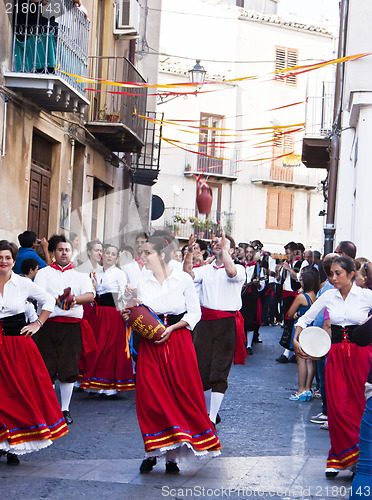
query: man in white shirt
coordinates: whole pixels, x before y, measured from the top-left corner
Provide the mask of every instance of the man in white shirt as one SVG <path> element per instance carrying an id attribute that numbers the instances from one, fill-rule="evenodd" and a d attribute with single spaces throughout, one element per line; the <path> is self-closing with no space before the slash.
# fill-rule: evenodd
<path id="1" fill-rule="evenodd" d="M 217 414 L 228 386 L 227 379 L 233 361 L 237 340 L 237 321 L 242 327 L 244 322 L 239 312 L 241 308 L 241 289 L 245 279 L 245 270 L 243 266 L 235 265 L 231 257 L 235 249 L 235 241 L 222 232 L 222 238 L 215 238 L 212 244 L 212 251 L 216 259 L 213 264 L 191 269 L 192 263 L 191 257 L 185 259 L 184 270 L 192 276 L 195 283 L 201 284 L 201 301 L 202 317 L 194 331 L 193 338 L 205 395 L 208 413 L 212 422 L 216 423 Z M 192 249 L 195 238 L 191 237 L 189 241 L 188 256 L 192 256 Z M 244 326 L 242 334 L 244 338 Z"/>
<path id="2" fill-rule="evenodd" d="M 61 402 L 61 408 L 67 424 L 71 424 L 73 421 L 69 411 L 69 407 L 75 382 L 79 374 L 78 365 L 82 347 L 82 328 L 85 324 L 83 319 L 83 305 L 92 302 L 94 298 L 94 290 L 89 275 L 75 271 L 71 263 L 72 251 L 72 245 L 62 235 L 56 245 L 54 252 L 55 262 L 38 272 L 34 282 L 55 298 L 56 302 L 54 309 L 45 325 L 34 337 L 37 345 L 46 365 L 53 384 L 58 378 L 60 382 Z M 73 297 L 67 298 L 67 301 L 61 301 L 60 297 L 67 288 L 71 288 L 71 293 Z"/>

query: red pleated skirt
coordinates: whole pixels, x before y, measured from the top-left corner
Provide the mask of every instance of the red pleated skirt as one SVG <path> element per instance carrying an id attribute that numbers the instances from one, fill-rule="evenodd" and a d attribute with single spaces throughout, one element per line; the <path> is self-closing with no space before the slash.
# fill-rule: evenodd
<path id="1" fill-rule="evenodd" d="M 365 386 L 370 368 L 372 356 L 372 346 L 360 347 L 353 343 L 341 343 L 332 345 L 326 361 L 326 382 L 327 408 L 331 446 L 327 461 L 327 468 L 345 469 L 357 463 L 359 455 L 359 434 L 361 421 L 365 407 Z"/>
<path id="2" fill-rule="evenodd" d="M 168 450 L 185 445 L 193 451 L 195 455 L 220 454 L 220 443 L 207 413 L 205 400 L 195 352 L 189 330 L 185 329 L 180 329 L 172 332 L 171 337 L 163 344 L 157 345 L 150 341 L 144 339 L 140 340 L 139 352 L 137 366 L 137 377 L 136 406 L 138 419 L 144 441 L 146 456 L 155 456 L 163 454 Z"/>
<path id="3" fill-rule="evenodd" d="M 50 379 L 47 369 L 35 343 L 31 337 L 19 336 L 8 336 L 2 335 L 0 339 L 0 380 L 0 450 L 7 451 L 18 454 L 23 454 L 38 450 L 50 445 L 52 441 L 65 435 L 68 430 Z"/>
<path id="4" fill-rule="evenodd" d="M 124 391 L 135 389 L 135 385 L 132 366 L 132 362 L 129 349 L 129 345 L 126 334 L 126 327 L 122 319 L 120 312 L 114 307 L 96 306 L 94 316 L 92 311 L 91 316 L 88 320 L 92 327 L 97 344 L 97 350 L 88 353 L 80 362 L 79 366 L 82 371 L 79 378 L 80 384 L 80 388 L 92 392 L 97 392 L 109 395 Z"/>

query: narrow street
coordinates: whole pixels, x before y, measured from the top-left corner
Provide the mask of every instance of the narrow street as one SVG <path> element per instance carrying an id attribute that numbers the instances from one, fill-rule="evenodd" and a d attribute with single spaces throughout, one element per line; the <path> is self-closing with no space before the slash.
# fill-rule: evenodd
<path id="1" fill-rule="evenodd" d="M 261 333 L 263 344 L 254 344 L 254 355 L 248 358 L 246 366 L 233 366 L 229 380 L 230 385 L 220 412 L 222 421 L 217 427 L 222 446 L 222 455 L 216 459 L 196 460 L 181 463 L 181 474 L 174 476 L 164 474 L 164 459 L 160 460 L 152 473 L 141 476 L 138 471 L 143 452 L 143 444 L 136 418 L 134 391 L 120 395 L 118 400 L 109 401 L 78 392 L 74 393 L 71 410 L 75 422 L 69 427 L 70 433 L 47 449 L 25 456 L 18 467 L 8 467 L 4 459 L 0 460 L 1 496 L 3 500 L 70 499 L 90 498 L 109 499 L 208 498 L 238 498 L 259 497 L 263 498 L 348 498 L 351 472 L 341 472 L 335 480 L 325 480 L 324 473 L 329 442 L 328 432 L 309 422 L 309 417 L 320 412 L 321 406 L 319 399 L 308 403 L 289 402 L 288 397 L 296 388 L 296 364 L 280 365 L 274 361 L 281 351 L 278 341 L 281 334 L 280 327 L 264 327 Z"/>

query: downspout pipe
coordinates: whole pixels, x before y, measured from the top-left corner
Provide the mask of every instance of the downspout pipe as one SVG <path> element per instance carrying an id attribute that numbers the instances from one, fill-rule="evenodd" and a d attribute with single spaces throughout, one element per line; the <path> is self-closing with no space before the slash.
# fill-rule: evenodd
<path id="1" fill-rule="evenodd" d="M 324 228 L 324 256 L 332 252 L 334 247 L 335 225 L 335 216 L 337 189 L 337 181 L 339 162 L 341 135 L 341 125 L 342 105 L 344 82 L 345 63 L 337 63 L 334 108 L 333 124 L 330 136 L 330 152 L 329 175 L 328 198 L 326 225 Z M 340 11 L 339 44 L 338 42 L 338 58 L 344 57 L 346 52 L 347 29 L 349 5 L 349 0 L 341 0 Z"/>

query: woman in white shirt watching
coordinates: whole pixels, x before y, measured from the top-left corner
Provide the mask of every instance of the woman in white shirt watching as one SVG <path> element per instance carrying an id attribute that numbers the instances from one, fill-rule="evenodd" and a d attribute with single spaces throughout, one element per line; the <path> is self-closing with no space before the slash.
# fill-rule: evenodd
<path id="1" fill-rule="evenodd" d="M 359 428 L 365 405 L 364 388 L 369 372 L 372 356 L 372 346 L 361 347 L 356 344 L 353 338 L 353 332 L 357 325 L 364 321 L 372 308 L 372 290 L 357 287 L 353 282 L 355 271 L 353 260 L 348 257 L 338 257 L 332 262 L 330 280 L 335 288 L 327 291 L 319 297 L 306 314 L 298 319 L 293 343 L 296 355 L 304 359 L 310 359 L 301 348 L 298 338 L 303 328 L 310 324 L 319 313 L 327 309 L 332 325 L 332 345 L 327 358 L 326 371 L 327 410 L 331 445 L 327 462 L 326 477 L 333 478 L 342 470 L 350 468 L 353 470 L 358 460 L 359 450 Z"/>
<path id="2" fill-rule="evenodd" d="M 140 468 L 140 473 L 149 473 L 157 462 L 155 457 L 166 454 L 166 472 L 174 474 L 180 472 L 176 460 L 182 446 L 184 451 L 191 450 L 196 456 L 207 455 L 212 456 L 220 454 L 220 443 L 207 413 L 202 385 L 190 331 L 194 328 L 201 316 L 199 301 L 191 277 L 182 271 L 169 268 L 170 251 L 168 242 L 161 238 L 150 238 L 144 252 L 146 268 L 153 272 L 143 275 L 138 286 L 138 298 L 146 305 L 152 308 L 167 326 L 162 339 L 156 342 L 141 338 L 137 366 L 136 389 L 136 403 L 137 415 L 145 446 L 145 457 Z M 124 317 L 128 318 L 128 313 L 124 310 Z"/>
<path id="3" fill-rule="evenodd" d="M 41 328 L 53 309 L 55 303 L 55 299 L 29 279 L 18 275 L 12 271 L 15 261 L 17 251 L 16 246 L 3 239 L 0 243 L 0 456 L 6 454 L 8 465 L 19 465 L 19 460 L 17 456 L 39 450 L 48 446 L 56 439 L 66 434 L 68 430 L 45 365 L 36 345 L 30 337 Z M 28 298 L 36 299 L 41 305 L 41 312 L 35 321 L 26 325 L 25 306 Z"/>

